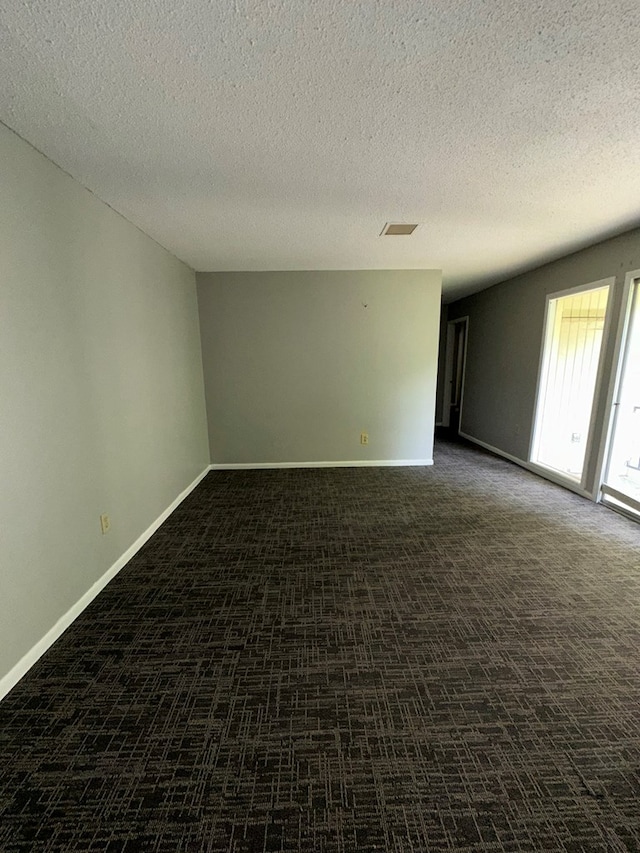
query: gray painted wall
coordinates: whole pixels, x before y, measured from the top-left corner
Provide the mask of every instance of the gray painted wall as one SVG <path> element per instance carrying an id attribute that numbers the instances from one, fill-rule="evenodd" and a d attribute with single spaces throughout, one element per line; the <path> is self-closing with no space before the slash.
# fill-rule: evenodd
<path id="1" fill-rule="evenodd" d="M 548 294 L 612 277 L 615 281 L 610 308 L 614 320 L 619 317 L 626 273 L 640 268 L 640 230 L 635 230 L 593 246 L 449 305 L 448 312 L 449 320 L 469 315 L 469 336 L 461 430 L 470 435 L 524 461 L 528 460 L 534 414 L 546 299 Z M 604 375 L 611 374 L 613 355 L 614 334 L 608 337 L 604 352 Z M 605 402 L 606 386 L 595 403 L 599 422 L 606 421 Z M 592 490 L 595 478 L 594 464 L 587 471 L 587 490 Z M 599 442 L 603 434 L 600 430 L 595 439 Z"/>
<path id="2" fill-rule="evenodd" d="M 258 463 L 432 459 L 441 284 L 441 271 L 325 271 L 197 274 L 211 458 L 213 463 Z M 369 432 L 369 446 L 360 446 L 360 432 Z"/>
<path id="3" fill-rule="evenodd" d="M 2 261 L 0 328 L 0 474 L 0 679 L 21 659 L 209 463 L 194 273 L 12 133 L 0 125 L 0 254 Z M 100 532 L 99 515 L 110 513 L 112 529 L 105 537 Z"/>

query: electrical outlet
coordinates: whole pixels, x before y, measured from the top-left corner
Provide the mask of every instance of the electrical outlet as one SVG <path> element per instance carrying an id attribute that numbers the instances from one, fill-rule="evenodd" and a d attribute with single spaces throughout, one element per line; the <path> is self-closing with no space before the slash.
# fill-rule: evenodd
<path id="1" fill-rule="evenodd" d="M 100 515 L 100 521 L 101 531 L 103 535 L 107 533 L 110 529 L 110 520 L 109 515 L 105 513 Z"/>
<path id="2" fill-rule="evenodd" d="M 369 441 L 369 437 L 367 432 L 362 432 L 360 436 L 360 441 L 361 445 L 368 445 Z"/>

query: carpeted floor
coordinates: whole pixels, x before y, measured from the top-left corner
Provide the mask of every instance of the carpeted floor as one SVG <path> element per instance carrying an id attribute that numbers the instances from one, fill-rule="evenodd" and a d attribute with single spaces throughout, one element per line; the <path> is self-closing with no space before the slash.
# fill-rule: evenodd
<path id="1" fill-rule="evenodd" d="M 7 853 L 156 851 L 160 853 L 231 851 L 628 851 L 640 850 L 640 526 L 489 455 L 447 443 L 438 445 L 434 468 L 289 470 L 211 473 L 0 706 L 0 850 Z"/>

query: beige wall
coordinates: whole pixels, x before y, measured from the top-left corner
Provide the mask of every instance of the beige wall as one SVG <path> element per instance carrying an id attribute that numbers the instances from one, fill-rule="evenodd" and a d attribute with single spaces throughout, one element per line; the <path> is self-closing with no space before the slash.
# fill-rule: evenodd
<path id="1" fill-rule="evenodd" d="M 0 679 L 19 661 L 209 463 L 194 274 L 7 129 L 0 126 L 0 256 L 3 260 L 0 284 L 0 473 Z M 104 511 L 111 515 L 112 530 L 102 537 L 98 517 Z"/>
<path id="2" fill-rule="evenodd" d="M 406 460 L 432 459 L 441 283 L 440 271 L 348 271 L 198 274 L 198 292 L 212 463 L 239 464 Z M 360 445 L 360 432 L 369 432 L 369 447 Z"/>

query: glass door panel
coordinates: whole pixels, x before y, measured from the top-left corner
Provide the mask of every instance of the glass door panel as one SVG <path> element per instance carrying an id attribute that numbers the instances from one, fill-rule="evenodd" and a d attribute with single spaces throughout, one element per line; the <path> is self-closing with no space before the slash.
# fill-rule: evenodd
<path id="1" fill-rule="evenodd" d="M 581 481 L 585 461 L 609 292 L 609 286 L 604 286 L 549 299 L 547 310 L 547 322 L 535 426 L 535 435 L 531 460 L 576 482 Z"/>
<path id="2" fill-rule="evenodd" d="M 612 503 L 640 512 L 640 291 L 640 286 L 637 280 L 633 286 L 633 290 L 630 302 L 626 341 L 613 421 L 609 460 L 603 490 L 606 499 L 610 498 Z"/>

